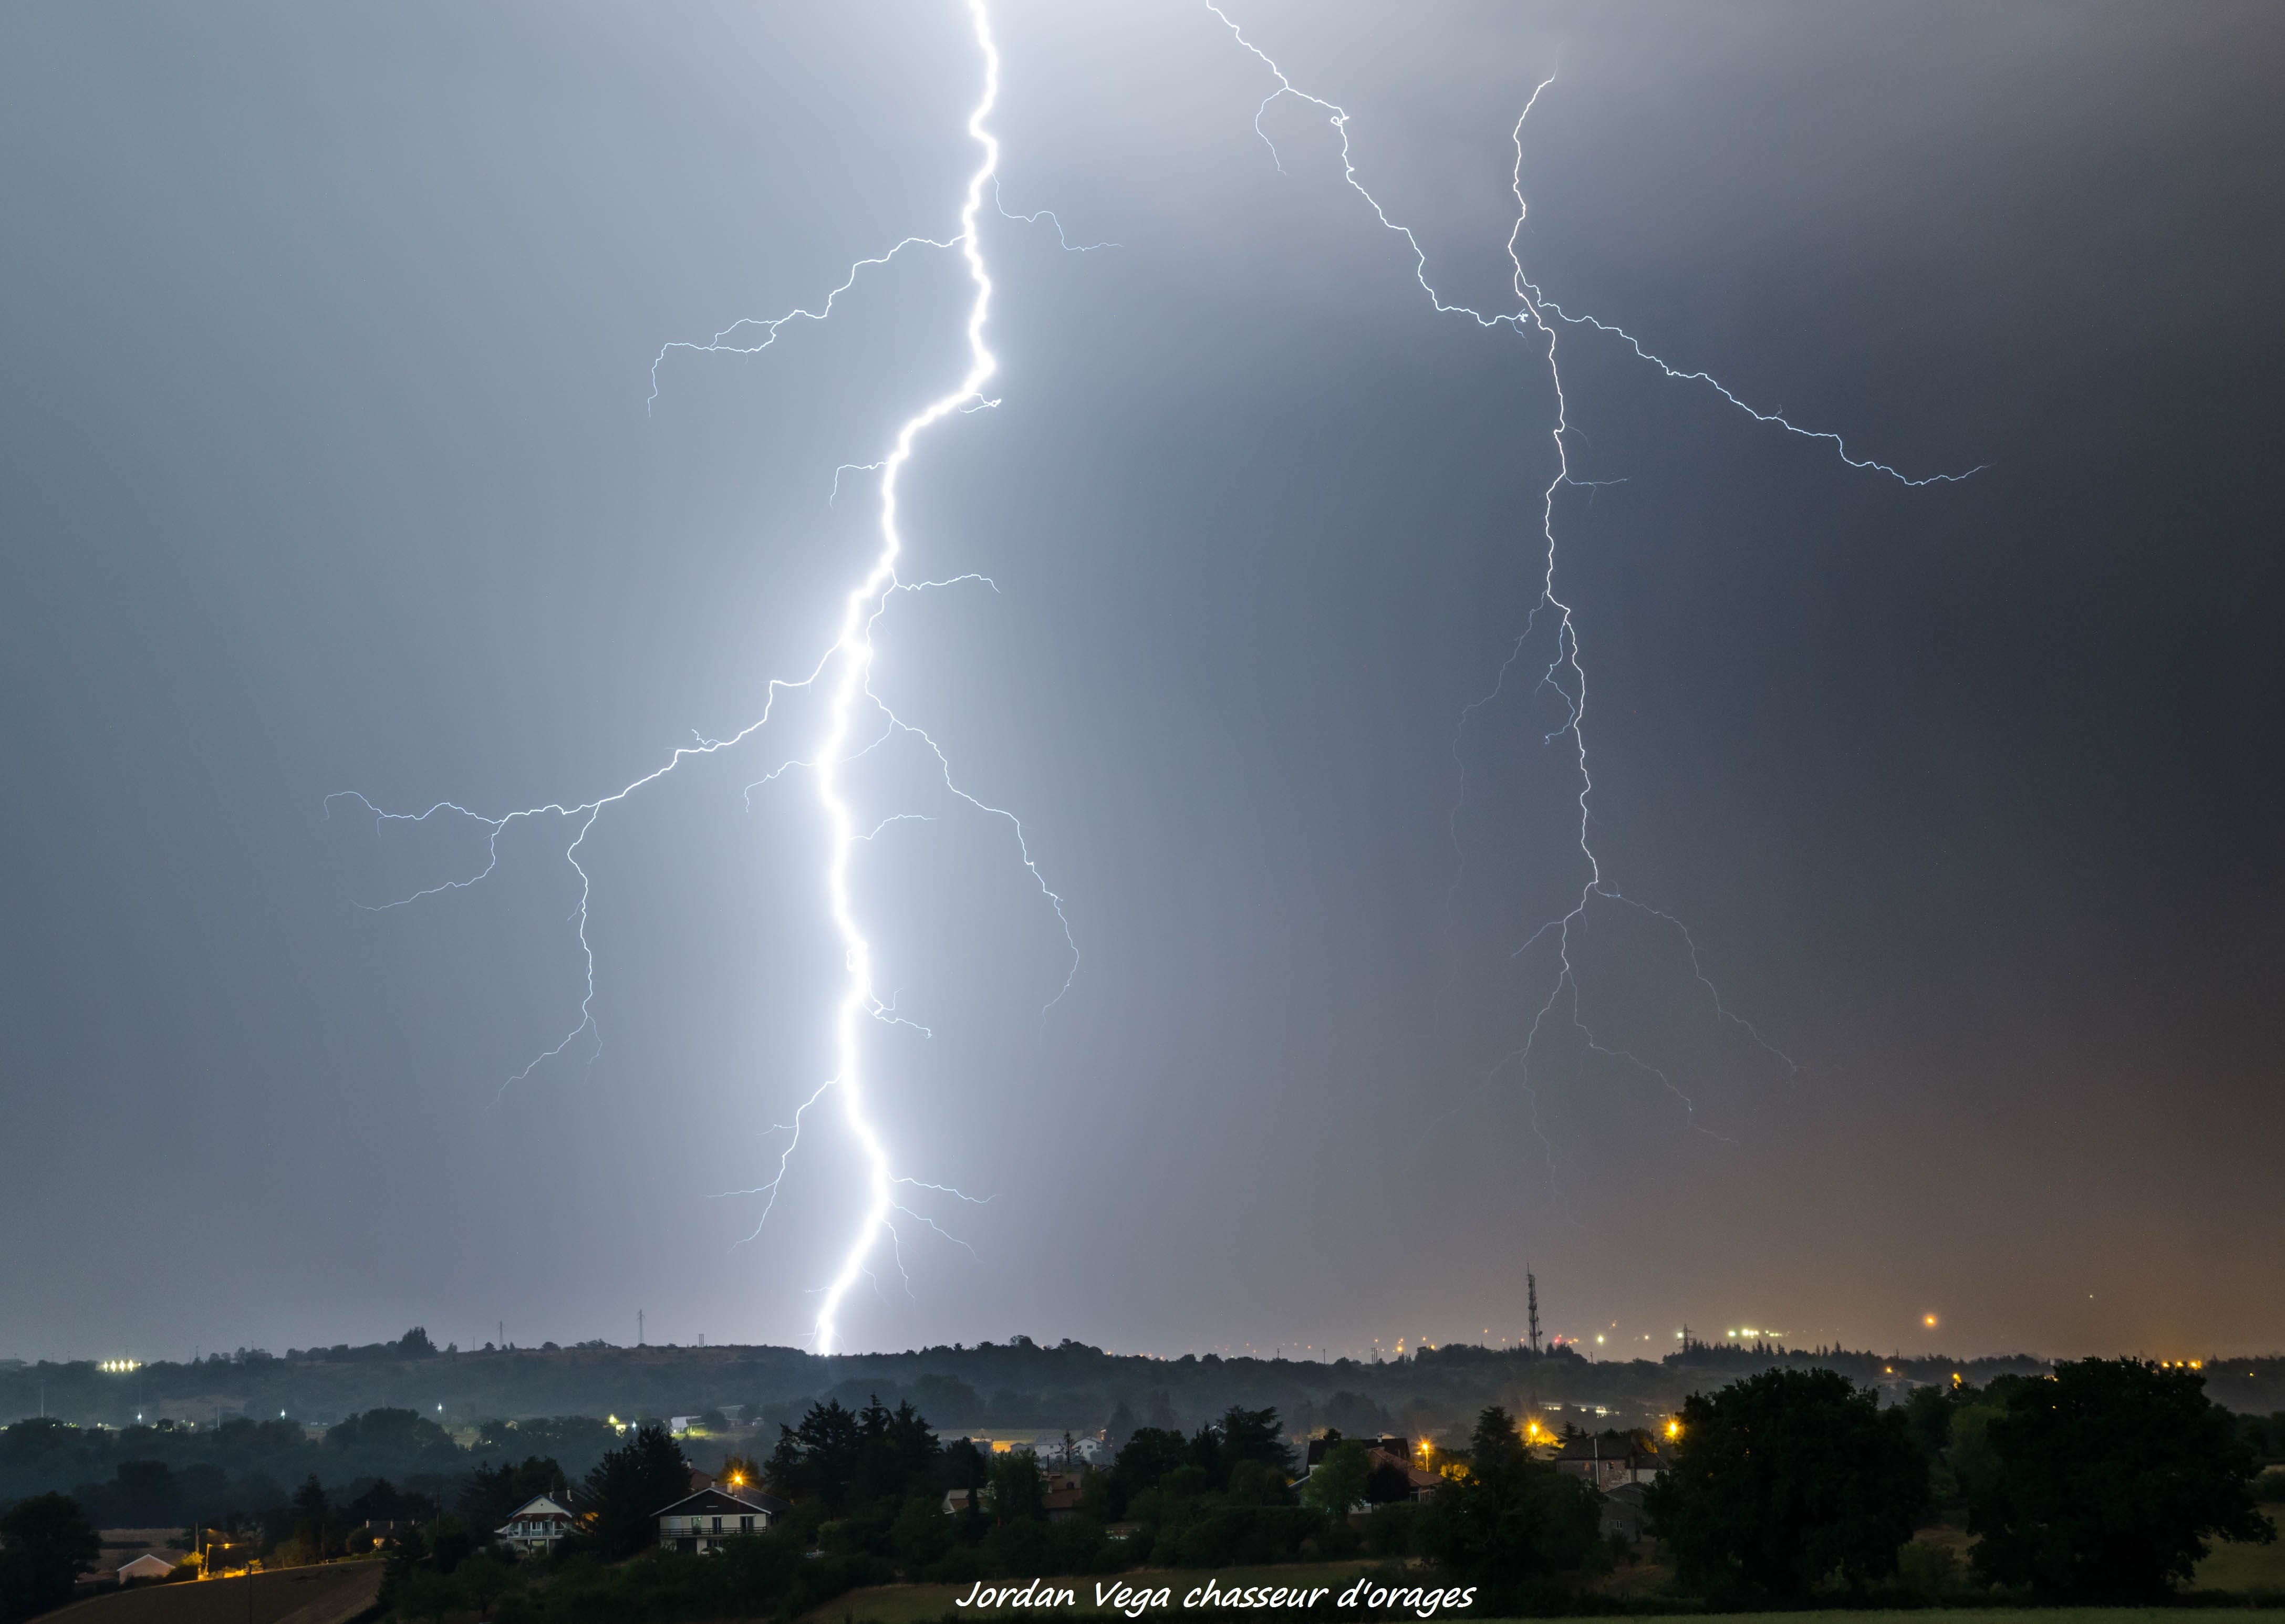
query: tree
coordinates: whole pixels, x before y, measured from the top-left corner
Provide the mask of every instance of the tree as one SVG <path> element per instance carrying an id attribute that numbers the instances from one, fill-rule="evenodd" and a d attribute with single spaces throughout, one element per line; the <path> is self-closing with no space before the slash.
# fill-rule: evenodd
<path id="1" fill-rule="evenodd" d="M 1588 1484 L 1534 1456 L 1523 1446 L 1512 1416 L 1496 1405 L 1481 1411 L 1472 1438 L 1467 1473 L 1439 1488 L 1414 1519 L 1415 1549 L 1457 1575 L 1490 1585 L 1508 1584 L 1577 1569 L 1590 1560 L 1598 1546 L 1599 1496 Z"/>
<path id="2" fill-rule="evenodd" d="M 392 1592 L 394 1609 L 415 1619 L 428 1619 L 437 1624 L 462 1603 L 460 1587 L 454 1580 L 431 1570 L 422 1569 L 412 1573 Z"/>
<path id="3" fill-rule="evenodd" d="M 1973 1557 L 1979 1577 L 1999 1584 L 2028 1586 L 2042 1601 L 2114 1604 L 2162 1600 L 2209 1550 L 2208 1535 L 2265 1544 L 2276 1537 L 2250 1493 L 2257 1465 L 2232 1416 L 2204 1396 L 2203 1375 L 2132 1360 L 2089 1359 L 2058 1365 L 2053 1379 L 2024 1381 L 2008 1394 L 2006 1410 L 1985 1431 L 1998 1468 L 1970 1498 L 1970 1531 L 1981 1537 Z"/>
<path id="4" fill-rule="evenodd" d="M 657 1543 L 656 1513 L 689 1495 L 689 1467 L 664 1427 L 648 1423 L 624 1445 L 606 1453 L 586 1479 L 585 1489 L 593 1506 L 593 1533 L 604 1557 L 614 1559 L 632 1555 Z"/>
<path id="5" fill-rule="evenodd" d="M 772 1485 L 792 1500 L 818 1502 L 828 1517 L 838 1517 L 857 1503 L 927 1494 L 936 1487 L 940 1447 L 925 1418 L 907 1400 L 891 1412 L 875 1400 L 860 1411 L 851 1412 L 836 1400 L 811 1407 L 797 1427 L 784 1427 L 764 1470 Z"/>
<path id="6" fill-rule="evenodd" d="M 1331 1443 L 1318 1463 L 1301 1482 L 1300 1494 L 1303 1503 L 1333 1517 L 1341 1517 L 1365 1497 L 1366 1483 L 1371 1469 L 1370 1452 L 1362 1441 L 1342 1440 Z"/>
<path id="7" fill-rule="evenodd" d="M 459 1509 L 472 1525 L 487 1534 L 500 1526 L 515 1510 L 539 1495 L 563 1493 L 567 1477 L 554 1459 L 533 1455 L 519 1464 L 502 1463 L 497 1466 L 477 1465 L 459 1494 Z"/>
<path id="8" fill-rule="evenodd" d="M 494 1557 L 485 1555 L 473 1557 L 460 1565 L 457 1575 L 459 1590 L 466 1600 L 475 1606 L 481 1618 L 489 1616 L 492 1605 L 515 1585 L 514 1574 L 506 1564 Z"/>
<path id="9" fill-rule="evenodd" d="M 990 1467 L 991 1510 L 1001 1522 L 1046 1520 L 1046 1482 L 1034 1454 L 1026 1449 L 994 1454 Z"/>
<path id="10" fill-rule="evenodd" d="M 1105 1429 L 1105 1441 L 1114 1453 L 1122 1448 L 1139 1424 L 1127 1400 L 1122 1396 L 1117 1402 Z"/>
<path id="11" fill-rule="evenodd" d="M 1218 1421 L 1200 1429 L 1191 1441 L 1191 1460 L 1205 1471 L 1212 1487 L 1225 1487 L 1236 1468 L 1243 1462 L 1258 1462 L 1283 1477 L 1291 1475 L 1294 1453 L 1284 1437 L 1276 1408 L 1252 1410 L 1232 1405 Z"/>
<path id="12" fill-rule="evenodd" d="M 312 1472 L 294 1495 L 292 1502 L 294 1539 L 303 1547 L 310 1562 L 324 1559 L 331 1518 L 328 1499 L 318 1477 Z"/>
<path id="13" fill-rule="evenodd" d="M 1714 1595 L 1795 1597 L 1837 1573 L 1854 1591 L 1896 1571 L 1897 1549 L 1908 1540 L 1929 1495 L 1928 1467 L 1904 1410 L 1880 1411 L 1875 1393 L 1861 1393 L 1835 1371 L 1779 1369 L 1733 1384 L 1710 1397 L 1693 1394 L 1685 1402 L 1667 1469 L 1645 1496 L 1653 1532 L 1669 1542 L 1682 1583 Z"/>
<path id="14" fill-rule="evenodd" d="M 20 1501 L 0 1518 L 0 1614 L 11 1619 L 27 1618 L 71 1601 L 77 1575 L 99 1557 L 101 1538 L 73 1498 L 52 1491 Z"/>

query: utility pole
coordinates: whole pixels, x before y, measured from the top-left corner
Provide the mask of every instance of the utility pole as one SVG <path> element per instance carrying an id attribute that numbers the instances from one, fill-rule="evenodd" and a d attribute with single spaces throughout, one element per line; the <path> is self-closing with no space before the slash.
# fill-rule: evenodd
<path id="1" fill-rule="evenodd" d="M 644 1329 L 644 1318 L 643 1312 L 639 1309 L 638 1314 L 638 1347 L 643 1346 Z"/>
<path id="2" fill-rule="evenodd" d="M 1536 1356 L 1542 1353 L 1542 1342 L 1535 1275 L 1527 1271 L 1527 1309 L 1529 1340 L 1533 1353 Z"/>

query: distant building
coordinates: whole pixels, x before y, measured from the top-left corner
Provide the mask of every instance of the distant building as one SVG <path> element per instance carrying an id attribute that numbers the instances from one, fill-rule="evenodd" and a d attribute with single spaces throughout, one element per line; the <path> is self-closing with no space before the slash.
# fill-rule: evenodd
<path id="1" fill-rule="evenodd" d="M 1320 1463 L 1330 1448 L 1344 1442 L 1362 1443 L 1367 1449 L 1386 1453 L 1401 1460 L 1409 1460 L 1412 1452 L 1410 1440 L 1403 1435 L 1393 1435 L 1346 1437 L 1336 1430 L 1329 1430 L 1325 1434 L 1308 1440 L 1305 1464 L 1311 1471 Z"/>
<path id="2" fill-rule="evenodd" d="M 122 1584 L 140 1580 L 164 1579 L 175 1570 L 176 1564 L 151 1552 L 145 1552 L 116 1569 L 117 1581 Z"/>
<path id="3" fill-rule="evenodd" d="M 1070 1521 L 1080 1514 L 1084 1477 L 1078 1472 L 1051 1472 L 1045 1473 L 1046 1490 L 1044 1506 L 1049 1522 Z"/>
<path id="4" fill-rule="evenodd" d="M 1617 1484 L 1607 1492 L 1600 1508 L 1599 1531 L 1606 1540 L 1615 1534 L 1631 1542 L 1640 1540 L 1645 1534 L 1647 1519 L 1645 1506 L 1645 1485 L 1629 1482 Z"/>
<path id="5" fill-rule="evenodd" d="M 1367 1450 L 1368 1472 L 1364 1504 L 1372 1505 L 1426 1499 L 1445 1481 L 1440 1474 L 1417 1465 L 1412 1457 L 1410 1439 L 1399 1435 L 1345 1439 L 1336 1431 L 1329 1431 L 1325 1435 L 1308 1440 L 1305 1469 L 1297 1483 L 1304 1480 L 1320 1466 L 1330 1449 L 1343 1443 L 1355 1442 Z"/>
<path id="6" fill-rule="evenodd" d="M 1038 1439 L 1028 1446 L 1044 1468 L 1068 1469 L 1082 1465 L 1093 1465 L 1107 1461 L 1111 1452 L 1100 1433 Z"/>
<path id="7" fill-rule="evenodd" d="M 553 1549 L 565 1535 L 576 1528 L 580 1518 L 568 1492 L 561 1495 L 546 1494 L 533 1497 L 511 1512 L 506 1521 L 495 1531 L 499 1538 L 514 1549 L 526 1553 L 542 1553 Z"/>
<path id="8" fill-rule="evenodd" d="M 703 1554 L 720 1549 L 728 1540 L 764 1533 L 778 1519 L 789 1516 L 793 1509 L 789 1502 L 759 1491 L 734 1495 L 718 1487 L 706 1487 L 656 1513 L 661 1548 Z"/>
<path id="9" fill-rule="evenodd" d="M 1606 1493 L 1621 1485 L 1648 1485 L 1662 1471 L 1665 1463 L 1659 1454 L 1634 1435 L 1613 1431 L 1598 1433 L 1574 1435 L 1563 1443 L 1554 1459 L 1559 1471 L 1582 1478 Z"/>

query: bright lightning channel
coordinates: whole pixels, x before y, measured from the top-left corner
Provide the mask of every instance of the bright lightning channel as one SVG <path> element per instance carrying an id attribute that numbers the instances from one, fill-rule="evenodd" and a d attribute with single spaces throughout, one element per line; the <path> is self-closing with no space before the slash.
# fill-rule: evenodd
<path id="1" fill-rule="evenodd" d="M 998 405 L 982 393 L 999 365 L 984 340 L 993 286 L 980 248 L 979 217 L 987 198 L 1009 220 L 1052 222 L 1064 248 L 1081 253 L 1112 244 L 1072 245 L 1052 210 L 1016 215 L 999 200 L 1000 143 L 986 124 L 999 97 L 1001 63 L 984 0 L 965 0 L 984 70 L 982 92 L 964 127 L 982 153 L 965 190 L 958 234 L 944 239 L 909 235 L 883 254 L 857 262 L 818 308 L 734 323 L 706 343 L 669 342 L 652 363 L 650 406 L 657 402 L 659 366 L 675 351 L 751 355 L 771 347 L 789 323 L 825 321 L 862 273 L 915 247 L 960 250 L 974 290 L 965 326 L 969 364 L 958 383 L 904 421 L 881 460 L 835 469 L 833 496 L 845 471 L 878 473 L 878 544 L 868 572 L 845 593 L 833 639 L 805 678 L 770 680 L 762 716 L 734 735 L 678 747 L 662 766 L 605 796 L 576 805 L 548 804 L 490 818 L 448 801 L 415 814 L 387 812 L 357 791 L 338 791 L 326 801 L 355 800 L 381 824 L 458 815 L 487 828 L 487 859 L 477 874 L 424 888 L 379 907 L 389 909 L 477 884 L 499 867 L 501 836 L 516 824 L 554 816 L 574 831 L 563 855 L 579 878 L 579 900 L 574 914 L 586 985 L 574 1028 L 502 1084 L 503 1092 L 585 1038 L 598 1054 L 594 955 L 586 933 L 592 883 L 579 851 L 601 812 L 692 759 L 740 746 L 770 723 L 781 694 L 804 689 L 824 694 L 824 729 L 813 748 L 748 788 L 760 788 L 797 765 L 811 771 L 828 836 L 823 889 L 846 975 L 833 1013 L 834 1071 L 797 1109 L 773 1179 L 750 1193 L 767 1196 L 758 1226 L 766 1221 L 789 1170 L 811 1107 L 833 1092 L 866 1165 L 864 1211 L 828 1285 L 813 1329 L 816 1351 L 829 1354 L 839 1342 L 841 1308 L 885 1233 L 902 1268 L 894 1215 L 901 1212 L 962 1245 L 929 1218 L 896 1200 L 899 1187 L 981 1204 L 954 1188 L 899 1175 L 868 1107 L 862 1023 L 872 1021 L 929 1032 L 877 995 L 873 948 L 850 894 L 856 848 L 914 812 L 862 823 L 844 787 L 844 766 L 894 738 L 914 739 L 933 757 L 948 794 L 1010 825 L 1021 862 L 1054 912 L 1071 952 L 1070 967 L 1049 1009 L 1071 989 L 1080 958 L 1062 900 L 1037 866 L 1020 820 L 962 789 L 937 739 L 894 713 L 872 686 L 876 629 L 892 595 L 969 582 L 993 584 L 980 575 L 917 583 L 900 581 L 899 481 L 922 435 L 949 416 Z M 860 745 L 859 719 L 878 716 L 881 732 Z"/>
<path id="2" fill-rule="evenodd" d="M 1386 230 L 1403 239 L 1412 255 L 1414 278 L 1436 312 L 1472 319 L 1479 327 L 1543 337 L 1545 363 L 1557 408 L 1551 431 L 1558 467 L 1543 495 L 1542 530 L 1544 564 L 1538 597 L 1486 694 L 1462 708 L 1451 749 L 1460 767 L 1459 788 L 1448 820 L 1457 866 L 1446 912 L 1460 885 L 1457 821 L 1467 787 L 1461 743 L 1471 717 L 1498 697 L 1544 612 L 1554 616 L 1555 655 L 1538 675 L 1535 689 L 1553 694 L 1565 718 L 1545 743 L 1569 737 L 1577 772 L 1578 845 L 1586 876 L 1568 909 L 1541 924 L 1510 956 L 1515 959 L 1552 937 L 1558 973 L 1519 1046 L 1500 1058 L 1490 1075 L 1516 1065 L 1551 1178 L 1556 1173 L 1554 1146 L 1539 1122 L 1533 1063 L 1543 1029 L 1560 1009 L 1588 1050 L 1635 1067 L 1675 1096 L 1695 1128 L 1696 1105 L 1668 1072 L 1624 1047 L 1605 1044 L 1582 1015 L 1579 980 L 1572 958 L 1573 935 L 1596 899 L 1638 911 L 1674 927 L 1687 949 L 1692 976 L 1705 991 L 1716 1020 L 1734 1027 L 1795 1076 L 1802 1067 L 1729 1007 L 1703 968 L 1697 942 L 1682 919 L 1635 899 L 1607 883 L 1590 837 L 1592 781 L 1584 730 L 1588 694 L 1573 608 L 1556 592 L 1559 545 L 1552 522 L 1556 492 L 1567 486 L 1590 488 L 1605 482 L 1574 478 L 1569 464 L 1567 404 L 1557 357 L 1559 324 L 1614 336 L 1670 380 L 1706 384 L 1732 408 L 1795 435 L 1827 443 L 1844 464 L 1917 488 L 1959 482 L 1982 469 L 1911 476 L 1884 462 L 1851 454 L 1841 434 L 1796 425 L 1780 412 L 1756 409 L 1706 371 L 1677 367 L 1645 348 L 1631 333 L 1592 316 L 1566 311 L 1528 278 L 1520 257 L 1519 242 L 1528 211 L 1521 184 L 1524 125 L 1538 98 L 1556 80 L 1552 74 L 1535 86 L 1510 132 L 1514 155 L 1511 188 L 1516 208 L 1505 245 L 1516 309 L 1488 313 L 1445 300 L 1428 279 L 1426 255 L 1411 230 L 1393 218 L 1357 175 L 1345 108 L 1296 87 L 1276 62 L 1213 0 L 1205 6 L 1277 82 L 1256 109 L 1252 125 L 1281 174 L 1286 172 L 1277 148 L 1261 121 L 1279 100 L 1290 98 L 1322 111 L 1339 137 L 1343 177 Z"/>

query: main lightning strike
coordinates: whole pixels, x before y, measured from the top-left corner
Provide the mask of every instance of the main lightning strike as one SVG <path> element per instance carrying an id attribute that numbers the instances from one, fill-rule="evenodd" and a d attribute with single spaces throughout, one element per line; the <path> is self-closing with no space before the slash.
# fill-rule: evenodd
<path id="1" fill-rule="evenodd" d="M 899 482 L 918 435 L 947 415 L 984 399 L 981 389 L 997 371 L 997 360 L 983 341 L 993 288 L 980 252 L 978 221 L 986 186 L 995 181 L 1001 147 L 984 122 L 997 102 L 1001 63 L 982 0 L 968 0 L 985 70 L 982 98 L 966 124 L 970 135 L 983 149 L 982 161 L 970 178 L 962 215 L 962 250 L 976 290 L 967 325 L 970 367 L 955 388 L 934 400 L 903 425 L 880 472 L 880 550 L 871 570 L 845 600 L 841 631 L 827 663 L 836 666 L 824 747 L 819 753 L 815 781 L 831 836 L 828 883 L 833 921 L 844 945 L 849 977 L 836 1023 L 837 1087 L 851 1131 L 865 1151 L 869 1169 L 871 1204 L 816 1317 L 816 1342 L 821 1354 L 833 1351 L 840 1304 L 860 1274 L 894 1207 L 895 1174 L 865 1110 L 859 1022 L 876 1013 L 871 946 L 857 921 L 849 895 L 850 858 L 860 837 L 855 819 L 840 790 L 840 767 L 860 694 L 872 699 L 873 628 L 896 581 L 896 565 L 904 545 L 898 526 Z"/>
<path id="2" fill-rule="evenodd" d="M 1490 1075 L 1515 1064 L 1530 1109 L 1532 1126 L 1555 1173 L 1554 1146 L 1539 1123 L 1533 1061 L 1547 1019 L 1562 1008 L 1587 1050 L 1631 1066 L 1654 1079 L 1678 1101 L 1694 1128 L 1697 1106 L 1666 1071 L 1624 1047 L 1604 1044 L 1582 1014 L 1578 976 L 1572 959 L 1573 932 L 1583 926 L 1590 904 L 1599 899 L 1642 913 L 1674 927 L 1687 950 L 1692 977 L 1707 991 L 1716 1019 L 1736 1028 L 1794 1076 L 1802 1068 L 1727 1005 L 1703 967 L 1697 941 L 1679 917 L 1632 898 L 1607 883 L 1590 838 L 1592 780 L 1584 731 L 1588 687 L 1572 606 L 1556 593 L 1559 545 L 1552 523 L 1556 494 L 1566 486 L 1590 487 L 1608 482 L 1574 479 L 1569 464 L 1567 403 L 1558 363 L 1558 323 L 1615 337 L 1670 380 L 1706 384 L 1726 403 L 1755 420 L 1808 439 L 1827 442 L 1842 463 L 1917 488 L 1961 482 L 1982 469 L 1910 476 L 1883 461 L 1852 455 L 1839 433 L 1802 427 L 1778 412 L 1756 409 L 1706 371 L 1678 368 L 1647 349 L 1628 331 L 1590 315 L 1568 313 L 1529 279 L 1519 247 L 1528 211 L 1521 184 L 1524 125 L 1540 96 L 1555 82 L 1551 74 L 1535 87 L 1514 123 L 1511 190 L 1517 208 L 1505 244 L 1516 309 L 1489 313 L 1445 300 L 1428 279 L 1426 255 L 1411 229 L 1393 219 L 1357 175 L 1345 108 L 1300 89 L 1213 0 L 1205 5 L 1277 82 L 1256 109 L 1253 126 L 1282 175 L 1285 166 L 1261 119 L 1278 100 L 1289 97 L 1323 111 L 1339 137 L 1343 177 L 1386 230 L 1403 238 L 1411 254 L 1415 279 L 1437 313 L 1467 318 L 1485 330 L 1504 328 L 1519 337 L 1539 334 L 1556 406 L 1551 434 L 1558 465 L 1541 503 L 1543 569 L 1537 599 L 1485 694 L 1462 708 L 1452 742 L 1460 785 L 1448 819 L 1457 871 L 1446 900 L 1447 924 L 1461 880 L 1457 821 L 1467 788 L 1462 742 L 1470 718 L 1498 698 L 1544 612 L 1555 616 L 1555 652 L 1537 678 L 1536 690 L 1554 694 L 1564 718 L 1544 742 L 1570 738 L 1577 776 L 1578 845 L 1586 876 L 1568 909 L 1539 925 L 1510 956 L 1519 958 L 1551 936 L 1556 945 L 1557 975 L 1519 1047 L 1502 1056 Z"/>
<path id="3" fill-rule="evenodd" d="M 842 1306 L 884 1233 L 901 1257 L 892 1214 L 904 1213 L 962 1245 L 931 1220 L 895 1199 L 899 1187 L 981 1204 L 957 1189 L 899 1174 L 868 1108 L 862 1023 L 930 1030 L 900 1016 L 877 992 L 873 946 L 852 903 L 851 880 L 855 851 L 892 824 L 925 815 L 905 812 L 863 824 L 844 785 L 844 767 L 897 737 L 915 740 L 931 754 L 949 795 L 1010 825 L 1021 862 L 1052 909 L 1071 950 L 1070 968 L 1048 1009 L 1071 989 L 1079 955 L 1062 900 L 1040 870 L 1019 819 L 960 788 L 942 745 L 928 732 L 896 715 L 872 686 L 876 628 L 893 595 L 972 582 L 997 587 L 980 574 L 910 584 L 900 580 L 899 481 L 923 434 L 948 417 L 998 405 L 982 392 L 999 367 L 984 338 L 993 288 L 980 247 L 979 217 L 987 198 L 1009 220 L 1051 222 L 1064 249 L 1082 253 L 1111 244 L 1072 245 L 1052 210 L 1017 215 L 999 200 L 1000 143 L 986 124 L 999 98 L 1001 62 L 984 0 L 965 0 L 984 68 L 983 89 L 964 128 L 982 155 L 966 186 L 958 234 L 945 239 L 909 235 L 883 254 L 859 261 L 815 310 L 802 306 L 773 319 L 742 318 L 703 343 L 667 343 L 652 361 L 649 409 L 658 398 L 658 367 L 674 352 L 758 355 L 795 322 L 823 322 L 867 269 L 887 265 L 909 248 L 959 249 L 974 291 L 965 327 L 969 365 L 957 383 L 903 422 L 882 460 L 836 468 L 833 496 L 844 471 L 878 473 L 878 544 L 867 573 L 844 596 L 833 639 L 804 678 L 770 680 L 762 716 L 727 739 L 695 738 L 656 769 L 605 796 L 576 805 L 548 804 L 491 818 L 445 801 L 418 813 L 389 812 L 357 791 L 339 791 L 326 801 L 354 800 L 382 824 L 458 815 L 486 829 L 486 860 L 478 871 L 377 906 L 382 911 L 476 884 L 499 867 L 501 837 L 518 823 L 554 817 L 573 828 L 563 855 L 579 879 L 578 904 L 572 914 L 585 968 L 585 988 L 574 1027 L 502 1085 L 502 1092 L 585 1038 L 601 1052 L 594 1014 L 595 961 L 586 930 L 592 883 L 579 851 L 602 812 L 692 759 L 734 749 L 769 725 L 781 695 L 798 689 L 823 693 L 825 726 L 813 749 L 749 786 L 748 795 L 797 766 L 811 772 L 828 836 L 824 883 L 828 909 L 846 977 L 832 1017 L 834 1070 L 796 1109 L 773 1178 L 750 1194 L 766 1197 L 755 1233 L 766 1222 L 789 1169 L 811 1108 L 834 1092 L 865 1166 L 865 1204 L 857 1228 L 824 1292 L 813 1332 L 820 1353 L 835 1351 Z M 879 732 L 858 746 L 859 717 L 878 712 Z"/>

